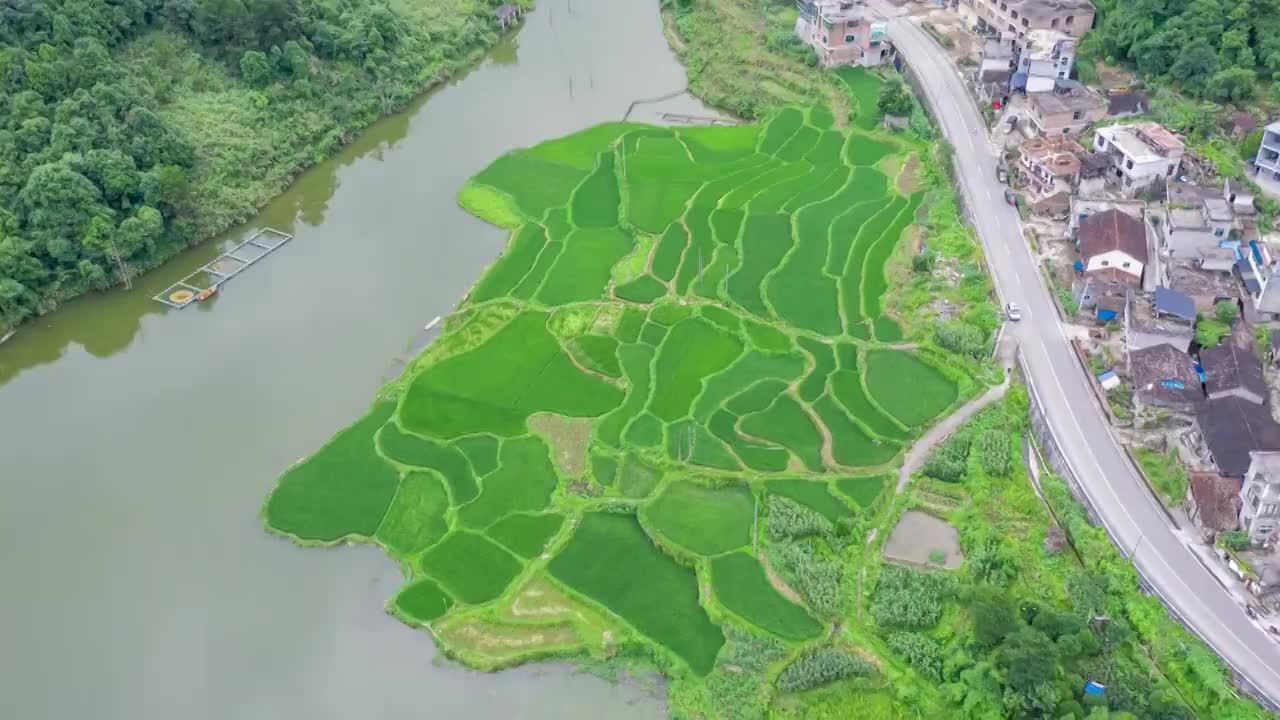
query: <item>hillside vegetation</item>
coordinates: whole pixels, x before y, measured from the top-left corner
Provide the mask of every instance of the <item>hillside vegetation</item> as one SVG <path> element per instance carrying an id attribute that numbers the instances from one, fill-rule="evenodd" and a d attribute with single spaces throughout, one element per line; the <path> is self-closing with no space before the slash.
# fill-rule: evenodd
<path id="1" fill-rule="evenodd" d="M 243 220 L 286 185 L 298 171 L 328 156 L 357 130 L 404 105 L 421 90 L 441 80 L 498 39 L 491 0 L 443 0 L 428 3 L 364 0 L 30 0 L 0 4 L 0 332 L 85 291 L 105 288 L 156 265 L 180 249 Z"/>
<path id="2" fill-rule="evenodd" d="M 1101 19 L 1086 40 L 1086 45 L 1100 56 L 1133 63 L 1138 71 L 1152 80 L 1176 83 L 1185 93 L 1196 98 L 1236 102 L 1248 100 L 1280 76 L 1280 3 L 1276 0 L 1096 0 Z"/>

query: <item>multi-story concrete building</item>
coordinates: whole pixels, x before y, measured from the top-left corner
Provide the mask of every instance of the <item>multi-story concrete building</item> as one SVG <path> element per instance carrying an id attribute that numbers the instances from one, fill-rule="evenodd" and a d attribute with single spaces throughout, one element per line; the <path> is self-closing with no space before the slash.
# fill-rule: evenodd
<path id="1" fill-rule="evenodd" d="M 1068 137 L 1051 135 L 1028 139 L 1020 145 L 1020 163 L 1022 178 L 1034 195 L 1042 197 L 1062 192 L 1070 193 L 1078 182 L 1081 165 L 1079 155 L 1085 151 L 1078 143 Z"/>
<path id="2" fill-rule="evenodd" d="M 1064 33 L 1054 30 L 1033 30 L 1014 41 L 1015 65 L 1012 90 L 1022 89 L 1027 93 L 1053 91 L 1056 81 L 1069 78 L 1074 62 L 1076 51 L 1076 39 Z"/>
<path id="3" fill-rule="evenodd" d="M 1239 517 L 1241 529 L 1248 533 L 1252 542 L 1261 544 L 1273 538 L 1280 523 L 1280 452 L 1249 452 L 1250 461 L 1244 480 L 1241 495 L 1243 500 Z"/>
<path id="4" fill-rule="evenodd" d="M 892 54 L 887 34 L 887 24 L 864 5 L 856 4 L 850 0 L 796 0 L 799 13 L 794 32 L 815 50 L 820 64 L 827 67 L 845 65 L 877 66 Z"/>
<path id="5" fill-rule="evenodd" d="M 1222 188 L 1204 187 L 1182 182 L 1169 178 L 1166 183 L 1166 196 L 1165 217 L 1161 225 L 1165 251 L 1172 257 L 1201 257 L 1209 250 L 1220 247 L 1233 247 L 1239 244 L 1238 234 L 1232 231 L 1241 228 L 1232 205 Z"/>
<path id="6" fill-rule="evenodd" d="M 1241 245 L 1238 252 L 1244 257 L 1236 263 L 1236 270 L 1248 294 L 1252 309 L 1262 320 L 1272 320 L 1280 318 L 1280 279 L 1280 260 L 1266 242 L 1260 239 L 1251 239 Z"/>
<path id="7" fill-rule="evenodd" d="M 1266 125 L 1261 144 L 1254 163 L 1254 171 L 1260 175 L 1271 180 L 1280 181 L 1280 121 Z"/>
<path id="8" fill-rule="evenodd" d="M 1077 38 L 1082 37 L 1092 26 L 1095 13 L 1093 5 L 1087 0 L 970 0 L 978 19 L 979 29 L 985 32 L 1008 32 L 1016 34 L 1020 37 L 1033 30 L 1057 30 Z"/>
<path id="9" fill-rule="evenodd" d="M 1117 125 L 1099 128 L 1095 135 L 1095 151 L 1108 154 L 1112 161 L 1113 176 L 1126 194 L 1133 196 L 1161 183 L 1167 178 L 1173 176 L 1180 168 L 1185 146 L 1181 139 L 1158 123 L 1146 122 L 1137 124 Z"/>
<path id="10" fill-rule="evenodd" d="M 1095 122 L 1106 116 L 1107 102 L 1105 98 L 1074 81 L 1068 80 L 1057 80 L 1052 91 L 1028 93 L 1031 122 L 1039 133 L 1045 135 L 1078 135 Z"/>

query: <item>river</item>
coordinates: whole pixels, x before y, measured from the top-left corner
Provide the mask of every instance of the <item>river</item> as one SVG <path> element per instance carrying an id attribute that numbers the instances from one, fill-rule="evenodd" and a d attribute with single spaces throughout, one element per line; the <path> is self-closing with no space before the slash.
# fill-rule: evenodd
<path id="1" fill-rule="evenodd" d="M 399 569 L 375 548 L 302 549 L 262 531 L 257 511 L 279 473 L 359 414 L 426 322 L 451 310 L 505 242 L 505 235 L 458 210 L 453 195 L 466 178 L 505 151 L 623 116 L 632 101 L 680 89 L 685 76 L 663 39 L 656 0 L 543 0 L 515 37 L 500 45 L 475 69 L 371 128 L 334 158 L 308 172 L 245 227 L 191 251 L 137 283 L 133 290 L 87 297 L 25 326 L 0 351 L 0 717 L 247 720 L 259 718 L 651 718 L 663 715 L 662 691 L 636 683 L 611 684 L 556 664 L 491 674 L 471 672 L 437 656 L 430 638 L 386 616 L 382 605 L 399 583 Z M 295 240 L 233 281 L 214 300 L 180 311 L 166 309 L 149 297 L 262 225 L 295 233 Z"/>

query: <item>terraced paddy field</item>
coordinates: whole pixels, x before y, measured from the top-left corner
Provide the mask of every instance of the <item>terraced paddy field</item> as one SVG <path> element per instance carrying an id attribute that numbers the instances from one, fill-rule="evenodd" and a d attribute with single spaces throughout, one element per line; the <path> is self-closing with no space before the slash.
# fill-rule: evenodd
<path id="1" fill-rule="evenodd" d="M 479 668 L 496 668 L 538 658 L 637 653 L 676 679 L 716 675 L 728 637 L 756 636 L 781 648 L 779 659 L 798 657 L 827 635 L 845 608 L 839 591 L 809 580 L 816 557 L 774 569 L 762 563 L 766 550 L 790 541 L 810 556 L 857 545 L 885 503 L 885 477 L 916 433 L 954 406 L 969 378 L 936 358 L 891 345 L 902 332 L 883 310 L 889 285 L 884 266 L 923 203 L 922 193 L 904 194 L 882 170 L 919 148 L 876 130 L 876 119 L 861 111 L 850 127 L 839 127 L 826 107 L 790 107 L 758 124 L 726 128 L 666 128 L 611 123 L 507 154 L 476 175 L 458 195 L 465 209 L 512 230 L 508 249 L 487 271 L 432 345 L 380 394 L 368 414 L 285 474 L 262 510 L 267 527 L 304 543 L 375 542 L 403 565 L 407 581 L 387 608 L 409 624 L 429 626 L 446 653 Z M 855 74 L 850 91 L 861 108 L 880 80 Z"/>

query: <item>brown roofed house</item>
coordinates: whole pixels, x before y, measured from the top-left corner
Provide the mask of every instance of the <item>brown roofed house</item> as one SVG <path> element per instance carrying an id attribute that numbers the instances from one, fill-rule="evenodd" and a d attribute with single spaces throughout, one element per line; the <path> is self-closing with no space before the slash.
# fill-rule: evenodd
<path id="1" fill-rule="evenodd" d="M 1225 477 L 1213 472 L 1194 472 L 1190 474 L 1186 498 L 1188 502 L 1188 516 L 1205 530 L 1216 532 L 1235 530 L 1238 526 L 1238 518 L 1241 507 L 1240 493 L 1242 486 L 1242 479 Z"/>
<path id="2" fill-rule="evenodd" d="M 1119 283 L 1133 287 L 1140 286 L 1144 268 L 1148 260 L 1148 244 L 1144 222 L 1114 208 L 1080 219 L 1077 231 L 1077 242 L 1085 274 L 1100 280 Z"/>
<path id="3" fill-rule="evenodd" d="M 1130 352 L 1128 357 L 1129 371 L 1133 381 L 1135 399 L 1141 404 L 1185 412 L 1194 412 L 1204 399 L 1199 377 L 1193 360 L 1187 353 L 1166 342 Z"/>
<path id="4" fill-rule="evenodd" d="M 1243 477 L 1248 470 L 1251 462 L 1250 453 L 1256 451 L 1280 451 L 1280 427 L 1271 416 L 1269 409 L 1234 395 L 1212 398 L 1202 403 L 1196 419 L 1196 424 L 1210 455 L 1220 474 L 1233 477 Z"/>
<path id="5" fill-rule="evenodd" d="M 1252 348 L 1241 348 L 1229 339 L 1216 346 L 1203 348 L 1200 352 L 1200 361 L 1206 377 L 1206 393 L 1212 399 L 1234 396 L 1259 405 L 1264 404 L 1268 394 L 1266 383 L 1261 365 Z"/>

